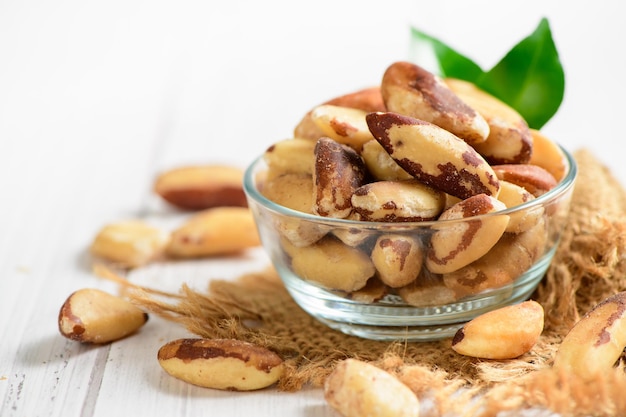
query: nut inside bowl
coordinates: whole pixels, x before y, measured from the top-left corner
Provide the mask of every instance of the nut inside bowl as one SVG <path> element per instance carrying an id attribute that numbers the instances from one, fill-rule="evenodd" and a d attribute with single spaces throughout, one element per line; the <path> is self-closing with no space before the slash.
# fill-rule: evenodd
<path id="1" fill-rule="evenodd" d="M 291 209 L 267 199 L 263 190 L 267 177 L 268 166 L 262 155 L 247 168 L 244 178 L 244 190 L 255 219 L 263 245 L 289 293 L 303 310 L 328 326 L 348 334 L 375 340 L 393 340 L 428 341 L 451 337 L 464 323 L 485 312 L 528 299 L 544 276 L 556 251 L 568 215 L 571 196 L 577 172 L 575 160 L 567 150 L 561 149 L 565 158 L 566 172 L 556 186 L 547 192 L 519 205 L 485 214 L 458 219 L 400 222 L 366 221 L 324 217 Z"/>

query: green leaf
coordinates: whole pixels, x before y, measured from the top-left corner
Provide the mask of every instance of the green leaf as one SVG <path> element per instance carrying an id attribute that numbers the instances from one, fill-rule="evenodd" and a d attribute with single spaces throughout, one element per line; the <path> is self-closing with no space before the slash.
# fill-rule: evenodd
<path id="1" fill-rule="evenodd" d="M 435 63 L 430 63 L 431 68 L 427 68 L 421 64 L 421 66 L 438 75 L 443 77 L 460 78 L 468 81 L 472 81 L 477 79 L 483 75 L 483 71 L 475 62 L 459 53 L 441 41 L 415 28 L 411 28 L 412 34 L 411 53 L 415 62 L 427 63 L 435 59 Z"/>
<path id="2" fill-rule="evenodd" d="M 540 129 L 553 117 L 562 103 L 565 87 L 565 76 L 547 19 L 543 18 L 533 33 L 519 42 L 490 70 L 485 72 L 474 61 L 453 49 L 438 39 L 415 28 L 411 28 L 411 56 L 412 60 L 427 69 L 443 77 L 452 77 L 472 82 L 517 110 L 526 120 L 531 128 Z"/>
<path id="3" fill-rule="evenodd" d="M 539 129 L 556 113 L 563 100 L 565 85 L 565 76 L 547 19 L 543 18 L 534 32 L 516 45 L 489 71 L 482 76 L 477 83 L 480 88 L 494 95 L 517 110 L 532 128 Z"/>

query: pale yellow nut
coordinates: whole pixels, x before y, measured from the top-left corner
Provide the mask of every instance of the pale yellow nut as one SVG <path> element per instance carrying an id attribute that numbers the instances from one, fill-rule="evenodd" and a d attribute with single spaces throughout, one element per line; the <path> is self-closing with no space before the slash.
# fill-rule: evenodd
<path id="1" fill-rule="evenodd" d="M 276 383 L 284 371 L 284 364 L 282 359 L 275 353 L 269 350 L 253 344 L 233 339 L 178 339 L 164 345 L 158 350 L 157 358 L 160 365 L 170 375 L 186 382 L 203 387 L 223 390 L 242 391 L 260 390 Z"/>
<path id="2" fill-rule="evenodd" d="M 367 282 L 375 273 L 375 268 L 369 256 L 360 250 L 344 244 L 333 237 L 328 236 L 312 245 L 304 247 L 296 247 L 284 240 L 281 242 L 284 250 L 291 258 L 291 268 L 296 275 L 305 280 L 313 282 L 325 288 L 349 292 L 356 291 L 363 288 Z"/>
<path id="3" fill-rule="evenodd" d="M 605 299 L 595 306 L 578 321 L 564 338 L 559 347 L 554 359 L 554 368 L 586 380 L 590 380 L 610 371 L 622 354 L 626 344 L 626 292 L 620 292 Z"/>
<path id="4" fill-rule="evenodd" d="M 279 141 L 271 145 L 263 154 L 263 158 L 268 167 L 267 179 L 270 179 L 287 174 L 297 174 L 312 175 L 314 166 L 314 153 L 315 141 L 307 139 L 293 138 Z"/>
<path id="5" fill-rule="evenodd" d="M 201 211 L 189 218 L 186 222 L 171 233 L 171 237 L 165 252 L 172 257 L 185 258 L 203 257 L 237 253 L 249 248 L 259 246 L 260 240 L 252 213 L 248 208 L 240 207 L 220 207 Z"/>
<path id="6" fill-rule="evenodd" d="M 537 224 L 528 230 L 517 234 L 505 233 L 486 255 L 466 266 L 451 273 L 443 274 L 443 280 L 446 286 L 455 292 L 456 296 L 460 298 L 503 287 L 511 283 L 530 268 L 537 259 L 544 254 L 547 240 L 547 231 L 544 220 L 540 220 Z"/>
<path id="7" fill-rule="evenodd" d="M 139 267 L 148 263 L 161 255 L 169 239 L 169 235 L 165 232 L 140 220 L 131 220 L 108 224 L 99 230 L 90 246 L 90 252 L 95 256 L 129 268 Z"/>
<path id="8" fill-rule="evenodd" d="M 158 175 L 154 184 L 154 191 L 165 200 L 171 204 L 180 208 L 192 210 L 199 210 L 221 206 L 247 206 L 247 202 L 243 187 L 243 170 L 237 167 L 225 165 L 195 165 L 180 167 L 168 170 Z"/>
<path id="9" fill-rule="evenodd" d="M 411 283 L 403 287 L 397 289 L 397 293 L 406 303 L 417 307 L 440 306 L 452 303 L 458 300 L 455 291 L 444 285 L 441 275 L 429 273 L 427 270 L 423 270 L 419 277 Z"/>
<path id="10" fill-rule="evenodd" d="M 267 180 L 262 187 L 262 193 L 265 197 L 279 205 L 305 213 L 313 214 L 314 198 L 314 188 L 312 176 L 309 174 L 301 174 L 289 173 Z M 295 246 L 306 246 L 311 244 L 322 238 L 328 231 L 328 229 L 316 223 L 311 222 L 298 218 L 291 218 L 287 216 L 273 216 L 272 221 L 278 233 L 287 239 Z"/>
<path id="11" fill-rule="evenodd" d="M 526 122 L 518 112 L 500 100 L 478 88 L 472 83 L 462 80 L 448 78 L 444 81 L 456 95 L 479 113 L 486 121 L 489 126 L 489 135 L 484 142 L 473 144 L 476 150 L 492 164 L 519 163 L 527 163 L 533 152 L 533 140 Z"/>
<path id="12" fill-rule="evenodd" d="M 519 233 L 527 230 L 534 226 L 539 220 L 545 211 L 541 205 L 524 209 L 514 213 L 509 214 L 510 219 L 505 232 Z M 510 182 L 500 180 L 501 189 L 497 199 L 504 203 L 507 208 L 513 208 L 536 198 L 524 188 Z"/>
<path id="13" fill-rule="evenodd" d="M 379 142 L 374 139 L 364 144 L 361 150 L 361 155 L 369 172 L 375 180 L 390 180 L 388 181 L 413 179 L 411 175 L 402 169 L 385 150 Z"/>
<path id="14" fill-rule="evenodd" d="M 521 303 L 500 308 L 483 314 L 473 319 L 457 331 L 452 341 L 452 349 L 462 355 L 486 359 L 495 359 L 499 360 L 516 358 L 530 351 L 536 344 L 544 328 L 544 311 L 542 306 L 535 301 L 530 300 Z"/>
<path id="15" fill-rule="evenodd" d="M 389 113 L 371 113 L 366 116 L 369 128 L 374 136 L 387 152 L 404 170 L 423 183 L 456 197 L 463 199 L 479 194 L 484 194 L 496 196 L 499 191 L 499 181 L 489 164 L 468 144 L 451 133 L 433 124 L 410 117 L 388 112 Z"/>
<path id="16" fill-rule="evenodd" d="M 370 416 L 383 417 L 419 417 L 420 400 L 410 389 L 391 374 L 369 363 L 353 359 L 346 359 L 338 364 L 326 380 L 324 386 L 324 396 L 327 403 L 344 417 L 366 417 Z"/>
<path id="17" fill-rule="evenodd" d="M 122 298 L 97 289 L 86 288 L 75 291 L 67 298 L 59 311 L 58 322 L 59 331 L 64 337 L 81 342 L 99 344 L 108 343 L 125 337 L 135 332 L 145 324 L 148 319 L 148 315 L 132 303 Z"/>
<path id="18" fill-rule="evenodd" d="M 408 236 L 393 234 L 387 234 L 379 236 L 372 250 L 371 257 L 377 272 L 377 277 L 384 283 L 390 287 L 395 288 L 405 286 L 416 280 L 421 270 L 424 257 L 424 251 L 421 243 L 418 239 Z"/>
<path id="19" fill-rule="evenodd" d="M 376 277 L 373 277 L 368 280 L 366 285 L 362 288 L 358 290 L 352 292 L 347 295 L 347 298 L 358 302 L 370 304 L 380 301 L 383 298 L 389 293 L 389 287 Z"/>
<path id="20" fill-rule="evenodd" d="M 360 155 L 354 149 L 324 136 L 318 140 L 315 147 L 314 186 L 314 212 L 322 217 L 347 218 L 352 212 L 351 196 L 357 188 L 363 184 L 366 172 L 365 165 Z"/>
<path id="21" fill-rule="evenodd" d="M 312 175 L 304 173 L 287 173 L 267 180 L 263 182 L 261 189 L 263 196 L 277 204 L 300 212 L 312 214 L 314 205 L 314 185 Z"/>
<path id="22" fill-rule="evenodd" d="M 387 110 L 435 124 L 472 144 L 484 142 L 489 134 L 489 126 L 480 113 L 467 104 L 449 89 L 442 79 L 419 66 L 408 62 L 395 62 L 386 69 L 381 84 L 381 91 Z"/>
<path id="23" fill-rule="evenodd" d="M 323 133 L 325 135 L 338 142 L 350 146 L 359 152 L 362 148 L 364 143 L 374 139 L 365 121 L 366 111 L 362 110 L 326 104 L 317 107 L 312 110 L 311 115 L 312 120 Z"/>
<path id="24" fill-rule="evenodd" d="M 318 139 L 323 136 L 323 133 L 312 120 L 310 112 L 307 112 L 301 119 L 297 124 L 294 130 L 293 134 L 295 138 L 310 140 L 314 141 Z"/>
<path id="25" fill-rule="evenodd" d="M 530 129 L 530 132 L 533 138 L 533 152 L 529 164 L 540 166 L 552 174 L 556 181 L 561 181 L 565 175 L 567 168 L 567 161 L 564 152 L 555 142 L 539 131 L 534 129 Z"/>
<path id="26" fill-rule="evenodd" d="M 334 98 L 321 104 L 326 104 L 363 110 L 367 112 L 380 111 L 384 111 L 385 108 L 379 86 L 375 86 L 362 89 L 340 96 Z M 294 129 L 294 136 L 297 138 L 302 138 L 316 140 L 324 135 L 312 119 L 310 110 L 302 118 Z"/>
<path id="27" fill-rule="evenodd" d="M 364 228 L 347 226 L 342 227 L 337 227 L 332 229 L 331 233 L 345 244 L 349 246 L 356 247 L 366 244 L 372 240 L 377 234 L 375 231 L 368 230 Z M 349 220 L 362 221 L 361 217 L 358 213 L 354 212 L 346 218 Z"/>
<path id="28" fill-rule="evenodd" d="M 445 202 L 445 194 L 419 181 L 414 180 L 390 181 L 379 181 L 366 184 L 354 190 L 351 199 L 352 206 L 355 212 L 359 214 L 362 220 L 369 221 L 400 222 L 434 220 L 442 213 Z"/>
<path id="29" fill-rule="evenodd" d="M 461 201 L 442 213 L 438 220 L 458 220 L 452 223 L 444 223 L 432 226 L 435 231 L 431 237 L 426 259 L 426 266 L 432 273 L 449 273 L 457 270 L 469 264 L 483 256 L 493 247 L 503 234 L 509 222 L 509 217 L 505 215 L 496 215 L 472 219 L 471 217 L 498 212 L 506 208 L 504 204 L 493 197 L 484 194 L 480 194 Z"/>

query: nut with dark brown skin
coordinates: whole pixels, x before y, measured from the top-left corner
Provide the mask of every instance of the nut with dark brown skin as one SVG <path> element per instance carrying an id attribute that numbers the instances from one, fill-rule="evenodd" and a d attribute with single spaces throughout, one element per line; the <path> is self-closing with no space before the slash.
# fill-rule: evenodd
<path id="1" fill-rule="evenodd" d="M 366 171 L 365 165 L 360 155 L 352 148 L 326 137 L 321 137 L 315 146 L 314 187 L 314 212 L 320 216 L 338 218 L 347 218 L 352 212 L 351 197 L 355 190 L 362 185 L 365 179 Z"/>
<path id="2" fill-rule="evenodd" d="M 462 199 L 481 194 L 497 196 L 499 189 L 499 181 L 489 164 L 471 146 L 451 133 L 433 124 L 410 117 L 394 113 L 369 113 L 366 118 L 370 131 L 391 157 L 407 172 L 420 181 L 430 186 Z"/>
<path id="3" fill-rule="evenodd" d="M 439 77 L 415 64 L 407 62 L 396 62 L 387 68 L 383 76 L 381 84 L 381 91 L 387 110 L 433 123 L 454 134 L 472 145 L 485 141 L 489 133 L 489 127 L 487 123 L 479 113 L 460 99 Z"/>
<path id="4" fill-rule="evenodd" d="M 620 292 L 605 299 L 595 306 L 580 319 L 563 339 L 554 358 L 554 368 L 560 371 L 589 381 L 610 371 L 622 354 L 626 344 L 626 292 Z"/>
<path id="5" fill-rule="evenodd" d="M 283 360 L 275 353 L 269 350 L 253 344 L 233 339 L 178 339 L 163 345 L 159 350 L 157 356 L 158 362 L 167 373 L 186 382 L 203 387 L 223 390 L 248 391 L 265 388 L 277 382 L 284 370 Z"/>

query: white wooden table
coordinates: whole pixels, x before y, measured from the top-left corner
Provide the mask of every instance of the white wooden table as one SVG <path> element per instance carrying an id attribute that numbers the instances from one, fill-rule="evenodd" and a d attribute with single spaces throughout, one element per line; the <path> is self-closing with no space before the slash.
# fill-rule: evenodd
<path id="1" fill-rule="evenodd" d="M 315 2 L 247 1 L 219 2 L 180 0 L 84 2 L 80 1 L 0 0 L 0 416 L 121 416 L 125 415 L 334 416 L 316 388 L 288 395 L 272 389 L 250 393 L 221 392 L 192 386 L 166 375 L 156 360 L 156 350 L 165 342 L 187 334 L 181 328 L 153 317 L 137 335 L 106 346 L 84 346 L 61 337 L 57 329 L 57 314 L 62 303 L 73 290 L 88 287 L 116 290 L 115 286 L 92 275 L 86 250 L 97 230 L 106 223 L 127 218 L 143 218 L 173 225 L 177 215 L 152 194 L 152 181 L 159 171 L 182 164 L 216 162 L 244 166 L 273 142 L 290 137 L 295 124 L 306 110 L 328 98 L 378 82 L 388 63 L 407 58 L 410 24 L 431 32 L 490 68 L 512 45 L 534 30 L 541 16 L 548 16 L 565 67 L 568 85 L 564 104 L 544 131 L 571 150 L 585 146 L 594 151 L 621 179 L 626 180 L 623 125 L 626 108 L 626 59 L 621 49 L 626 38 L 619 0 L 561 2 L 545 0 L 503 2 L 473 1 L 407 1 L 372 2 L 319 0 Z M 268 260 L 260 249 L 243 259 L 213 260 L 146 267 L 137 278 L 163 289 L 177 289 L 183 281 L 203 289 L 211 278 L 230 279 L 265 266 Z"/>

